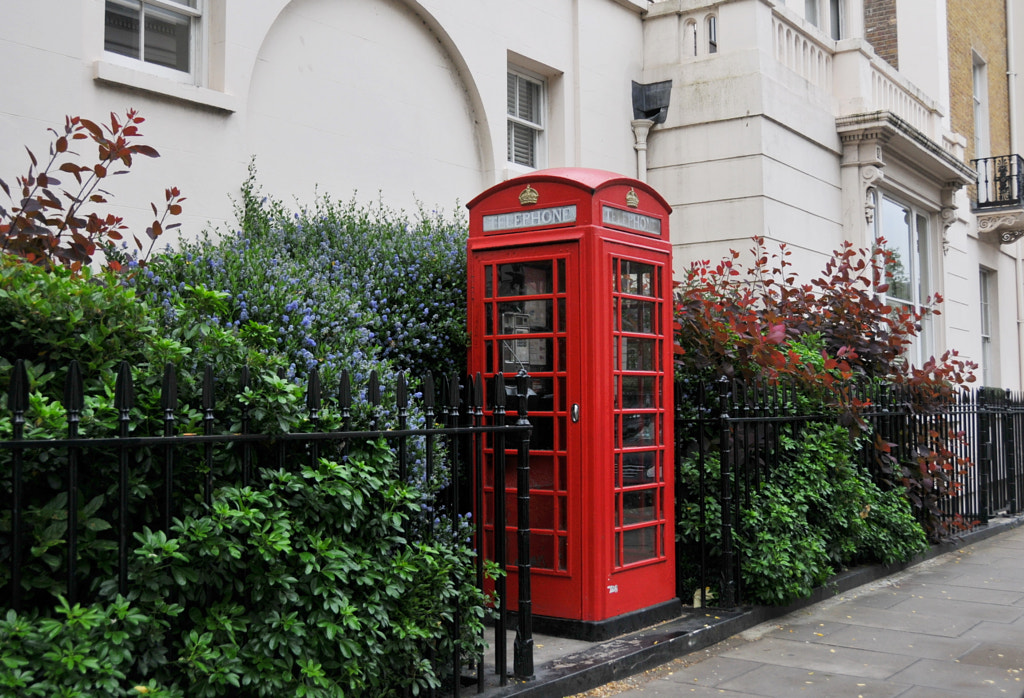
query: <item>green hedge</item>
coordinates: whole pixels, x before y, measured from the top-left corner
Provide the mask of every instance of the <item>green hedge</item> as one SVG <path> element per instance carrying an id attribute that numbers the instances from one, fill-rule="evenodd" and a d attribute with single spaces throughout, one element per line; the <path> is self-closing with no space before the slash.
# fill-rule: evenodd
<path id="1" fill-rule="evenodd" d="M 433 669 L 458 649 L 475 649 L 486 603 L 474 586 L 473 556 L 464 533 L 428 525 L 439 513 L 428 509 L 446 474 L 440 467 L 433 481 L 399 482 L 391 449 L 380 442 L 353 449 L 348 459 L 326 459 L 287 471 L 260 470 L 250 487 L 240 487 L 237 459 L 218 448 L 213 503 L 208 509 L 197 496 L 181 503 L 171 532 L 157 532 L 156 486 L 160 462 L 142 451 L 131 466 L 131 518 L 136 527 L 127 599 L 116 595 L 116 468 L 95 465 L 81 480 L 79 558 L 83 598 L 96 601 L 70 608 L 66 602 L 64 546 L 67 534 L 66 453 L 43 450 L 27 468 L 25 524 L 32 537 L 26 556 L 23 611 L 6 613 L 0 626 L 0 695 L 346 696 L 415 694 L 442 681 Z M 61 401 L 68 360 L 82 363 L 86 394 L 80 429 L 86 436 L 114 434 L 118 414 L 112 409 L 116 363 L 124 358 L 132 364 L 136 395 L 132 434 L 161 434 L 160 381 L 167 362 L 179 369 L 178 433 L 202 431 L 198 376 L 207 363 L 215 367 L 218 416 L 245 400 L 260 431 L 308 430 L 303 390 L 290 371 L 295 358 L 278 327 L 228 315 L 240 311 L 235 296 L 197 278 L 161 286 L 155 276 L 182 260 L 180 251 L 134 272 L 151 283 L 124 284 L 124 276 L 43 270 L 0 256 L 0 363 L 0 439 L 13 433 L 6 398 L 13 362 L 25 359 L 30 379 L 27 438 L 63 437 L 67 419 Z M 345 366 L 364 376 L 371 370 L 391 371 L 394 359 L 370 350 L 369 337 L 350 327 L 338 332 L 356 342 L 363 355 Z M 182 451 L 175 480 L 183 492 L 201 492 L 202 464 Z M 325 358 L 352 348 L 331 334 L 333 320 L 309 327 Z M 4 508 L 0 517 L 0 585 L 10 581 L 10 509 Z M 453 645 L 445 623 L 460 612 L 468 633 Z M 11 491 L 10 454 L 0 454 L 0 490 Z M 338 426 L 341 416 L 327 407 L 321 415 L 323 428 Z M 239 372 L 244 365 L 252 371 L 251 388 L 240 393 Z M 418 305 L 391 305 L 400 312 L 418 314 Z M 298 298 L 283 293 L 281 311 Z"/>
<path id="2" fill-rule="evenodd" d="M 900 490 L 882 491 L 853 459 L 859 445 L 851 440 L 847 429 L 837 424 L 814 423 L 803 426 L 798 435 L 781 436 L 778 464 L 745 506 L 734 488 L 734 503 L 740 507 L 739 525 L 734 531 L 734 542 L 738 554 L 744 602 L 781 606 L 806 596 L 840 570 L 859 563 L 892 563 L 904 561 L 927 548 L 926 535 Z M 709 569 L 721 570 L 722 513 L 719 498 L 721 465 L 718 451 L 713 451 L 705 458 L 705 521 L 701 523 L 699 459 L 693 454 L 680 460 L 679 491 L 685 493 L 677 531 L 679 541 L 693 559 L 700 559 L 698 545 L 702 530 L 710 550 Z M 698 588 L 696 569 L 680 561 L 691 593 Z M 718 578 L 712 575 L 713 592 L 720 597 Z"/>

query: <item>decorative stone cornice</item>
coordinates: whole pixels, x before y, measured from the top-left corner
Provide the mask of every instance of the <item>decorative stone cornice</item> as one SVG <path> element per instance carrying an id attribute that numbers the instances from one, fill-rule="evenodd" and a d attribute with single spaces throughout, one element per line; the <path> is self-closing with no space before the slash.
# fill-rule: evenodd
<path id="1" fill-rule="evenodd" d="M 855 143 L 876 142 L 883 145 L 890 140 L 893 133 L 877 126 L 867 128 L 840 130 L 839 133 L 841 143 L 846 144 Z M 841 127 L 844 125 L 837 120 L 837 124 Z"/>
<path id="2" fill-rule="evenodd" d="M 843 144 L 873 142 L 883 146 L 889 160 L 889 154 L 897 156 L 942 185 L 955 184 L 957 188 L 973 183 L 976 179 L 976 172 L 965 163 L 903 119 L 888 111 L 879 111 L 838 117 L 836 121 L 837 132 Z"/>

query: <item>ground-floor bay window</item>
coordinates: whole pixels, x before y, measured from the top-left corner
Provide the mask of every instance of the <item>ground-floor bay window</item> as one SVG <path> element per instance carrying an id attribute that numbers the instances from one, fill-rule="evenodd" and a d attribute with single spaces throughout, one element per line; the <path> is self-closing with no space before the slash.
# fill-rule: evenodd
<path id="1" fill-rule="evenodd" d="M 879 240 L 884 239 L 884 247 L 892 253 L 886 268 L 886 280 L 889 286 L 885 293 L 885 299 L 895 312 L 910 311 L 920 314 L 930 309 L 930 298 L 934 293 L 931 280 L 936 278 L 933 245 L 930 235 L 931 224 L 931 214 L 912 205 L 902 202 L 883 193 L 876 192 L 875 238 Z M 931 315 L 923 315 L 919 335 L 907 351 L 906 360 L 916 365 L 920 365 L 935 352 Z"/>

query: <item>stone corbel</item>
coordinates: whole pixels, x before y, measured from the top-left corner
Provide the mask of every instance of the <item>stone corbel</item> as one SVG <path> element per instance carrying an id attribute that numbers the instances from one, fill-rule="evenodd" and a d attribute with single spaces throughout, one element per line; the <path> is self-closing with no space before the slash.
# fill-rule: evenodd
<path id="1" fill-rule="evenodd" d="M 1024 236 L 1024 212 L 1015 212 L 1009 213 L 1004 211 L 996 214 L 986 214 L 979 212 L 977 216 L 977 221 L 979 237 L 983 240 L 1003 244 L 1011 244 Z"/>
<path id="2" fill-rule="evenodd" d="M 958 221 L 959 217 L 958 209 L 954 199 L 956 192 L 960 189 L 962 185 L 956 182 L 951 182 L 942 188 L 941 193 L 941 203 L 940 216 L 942 228 L 941 239 L 943 253 L 944 257 L 948 252 L 950 244 L 949 237 L 949 229 Z"/>
<path id="3" fill-rule="evenodd" d="M 881 167 L 874 165 L 868 165 L 860 167 L 860 178 L 862 189 L 862 199 L 864 203 L 865 217 L 866 223 L 869 229 L 873 228 L 877 202 L 877 183 L 881 181 L 884 177 L 884 173 Z"/>
<path id="4" fill-rule="evenodd" d="M 950 206 L 943 206 L 940 211 L 942 230 L 941 237 L 942 249 L 944 257 L 948 252 L 950 243 L 948 234 L 950 227 L 958 220 L 958 212 L 956 207 Z"/>

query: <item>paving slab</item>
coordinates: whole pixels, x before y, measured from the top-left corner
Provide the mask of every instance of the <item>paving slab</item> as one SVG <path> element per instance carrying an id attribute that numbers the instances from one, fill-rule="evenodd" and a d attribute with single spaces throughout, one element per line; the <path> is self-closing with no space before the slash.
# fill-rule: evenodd
<path id="1" fill-rule="evenodd" d="M 891 593 L 895 596 L 906 593 L 916 597 L 941 599 L 949 601 L 970 601 L 1002 605 L 1014 605 L 1024 600 L 1024 592 L 1014 591 L 953 585 L 907 583 Z"/>
<path id="2" fill-rule="evenodd" d="M 615 694 L 617 698 L 636 698 L 641 696 L 645 698 L 654 696 L 672 698 L 679 696 L 685 696 L 689 698 L 755 698 L 760 694 L 754 694 L 717 688 L 713 688 L 702 686 L 682 687 L 677 684 L 670 683 L 662 680 L 658 680 L 650 683 L 642 689 L 628 690 L 624 692 Z"/>
<path id="3" fill-rule="evenodd" d="M 896 605 L 905 601 L 905 596 L 900 592 L 887 587 L 876 591 L 859 596 L 849 596 L 850 601 L 855 600 L 854 605 L 861 607 L 865 607 L 883 609 L 889 609 Z M 845 596 L 839 600 L 846 600 Z"/>
<path id="4" fill-rule="evenodd" d="M 972 573 L 959 575 L 956 580 L 955 585 L 965 588 L 1014 592 L 1020 590 L 1019 581 L 1024 575 L 1024 568 L 1020 568 L 1019 572 L 1015 570 L 1013 574 L 993 576 L 989 570 L 980 569 Z"/>
<path id="5" fill-rule="evenodd" d="M 806 642 L 799 642 L 767 636 L 757 642 L 738 647 L 728 652 L 723 656 L 774 665 L 794 667 L 816 672 L 825 672 L 881 680 L 887 679 L 915 662 L 917 658 L 877 651 L 843 647 L 833 647 Z"/>
<path id="6" fill-rule="evenodd" d="M 958 691 L 942 688 L 927 687 L 915 686 L 899 696 L 902 698 L 977 698 L 975 694 L 971 691 Z M 1016 694 L 1012 693 L 1003 694 L 1016 698 Z"/>
<path id="7" fill-rule="evenodd" d="M 989 642 L 1003 644 L 1024 646 L 1024 622 L 1020 621 L 1010 624 L 986 622 L 980 623 L 963 634 L 960 638 L 980 643 Z"/>
<path id="8" fill-rule="evenodd" d="M 890 629 L 859 626 L 848 626 L 831 634 L 810 640 L 824 645 L 873 650 L 910 657 L 946 660 L 952 661 L 961 657 L 978 647 L 978 641 L 962 638 L 950 638 Z"/>
<path id="9" fill-rule="evenodd" d="M 992 540 L 992 555 L 997 555 L 1003 553 L 1009 556 L 1016 557 L 1015 552 L 1024 552 L 1024 539 L 1010 538 Z"/>
<path id="10" fill-rule="evenodd" d="M 919 596 L 910 596 L 887 609 L 894 613 L 905 613 L 932 618 L 939 616 L 945 616 L 977 621 L 1012 623 L 1024 615 L 1024 608 L 1016 608 L 1004 605 L 991 603 L 984 603 L 963 599 L 955 602 L 945 599 L 924 598 Z"/>
<path id="11" fill-rule="evenodd" d="M 959 657 L 960 663 L 972 664 L 990 668 L 1005 669 L 1009 672 L 1017 675 L 1024 674 L 1024 647 L 1017 645 L 1012 645 L 993 643 L 985 643 Z"/>
<path id="12" fill-rule="evenodd" d="M 894 698 L 907 690 L 912 686 L 890 680 L 871 679 L 824 671 L 814 671 L 786 666 L 764 665 L 739 677 L 719 683 L 715 688 L 742 692 L 773 698 L 789 698 L 796 695 L 814 695 L 832 698 L 858 698 Z"/>
<path id="13" fill-rule="evenodd" d="M 891 677 L 893 681 L 921 687 L 964 692 L 979 698 L 985 696 L 1019 696 L 1022 688 L 1019 675 L 1001 668 L 985 667 L 970 664 L 923 659 Z"/>
<path id="14" fill-rule="evenodd" d="M 715 656 L 688 667 L 686 672 L 670 672 L 663 680 L 689 686 L 696 685 L 714 687 L 764 666 L 758 662 L 722 656 Z"/>
<path id="15" fill-rule="evenodd" d="M 800 620 L 792 621 L 776 624 L 776 628 L 780 637 L 785 637 L 792 640 L 803 641 L 818 641 L 829 637 L 834 633 L 839 632 L 849 627 L 848 624 L 836 622 L 817 622 L 812 618 L 806 621 Z"/>
<path id="16" fill-rule="evenodd" d="M 947 637 L 959 637 L 979 622 L 969 617 L 949 615 L 934 616 L 893 609 L 878 609 L 867 607 L 856 607 L 851 604 L 824 609 L 819 617 L 827 621 L 835 621 L 849 624 L 886 629 L 896 629 L 910 632 Z"/>

